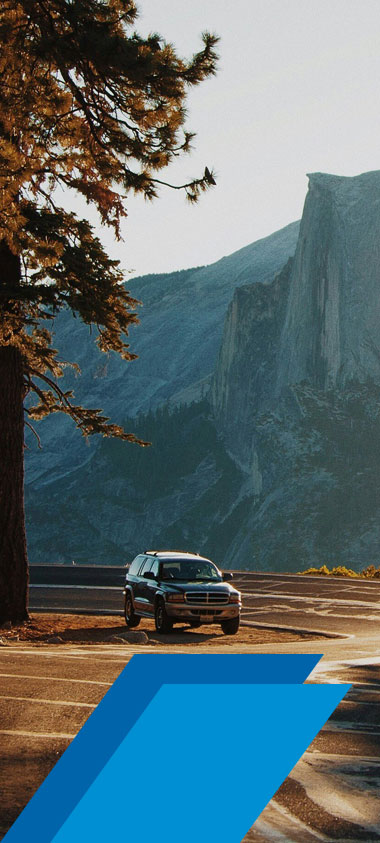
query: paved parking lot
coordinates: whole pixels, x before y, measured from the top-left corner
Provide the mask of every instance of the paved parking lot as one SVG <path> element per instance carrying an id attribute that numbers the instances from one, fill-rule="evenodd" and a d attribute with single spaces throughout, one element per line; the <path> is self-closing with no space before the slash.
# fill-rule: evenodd
<path id="1" fill-rule="evenodd" d="M 0 648 L 0 748 L 1 838 L 25 805 L 121 671 L 129 659 L 129 654 L 111 653 L 107 647 L 106 652 L 88 653 L 72 648 L 69 653 L 62 652 L 63 648 L 45 647 L 20 647 Z"/>
<path id="2" fill-rule="evenodd" d="M 239 582 L 245 592 L 246 620 L 290 626 L 292 619 L 297 628 L 333 630 L 344 637 L 292 642 L 259 644 L 245 648 L 239 645 L 239 635 L 229 652 L 323 652 L 326 656 L 313 674 L 314 681 L 354 682 L 352 689 L 245 838 L 246 843 L 262 843 L 276 840 L 285 843 L 308 843 L 312 841 L 380 840 L 380 662 L 378 640 L 380 613 L 380 583 L 374 582 L 338 581 L 264 575 L 242 575 Z M 21 643 L 0 649 L 0 791 L 2 798 L 0 838 L 19 813 L 134 652 L 183 652 L 183 647 L 177 645 L 157 648 L 149 645 L 142 648 L 122 645 L 29 645 Z M 207 652 L 227 652 L 219 640 Z M 200 645 L 186 646 L 186 653 L 200 652 Z M 86 591 L 81 600 L 92 600 Z"/>

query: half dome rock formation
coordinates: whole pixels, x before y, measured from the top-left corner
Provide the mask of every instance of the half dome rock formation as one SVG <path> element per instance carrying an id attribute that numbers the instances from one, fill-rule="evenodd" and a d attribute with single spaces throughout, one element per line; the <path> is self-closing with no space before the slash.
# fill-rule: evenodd
<path id="1" fill-rule="evenodd" d="M 228 552 L 238 558 L 252 557 L 251 567 L 297 570 L 308 564 L 341 563 L 357 568 L 369 564 L 379 564 L 380 546 L 380 448 L 380 171 L 351 178 L 317 174 L 311 176 L 295 255 L 287 267 L 265 289 L 265 304 L 259 285 L 237 290 L 227 318 L 212 390 L 215 418 L 230 454 L 251 478 L 250 507 Z"/>
<path id="2" fill-rule="evenodd" d="M 281 344 L 277 391 L 281 392 L 287 385 L 306 380 L 318 388 L 342 387 L 351 380 L 364 381 L 371 377 L 380 384 L 380 172 L 376 171 L 355 177 L 341 177 L 317 173 L 309 176 L 309 185 L 290 282 L 290 291 Z"/>

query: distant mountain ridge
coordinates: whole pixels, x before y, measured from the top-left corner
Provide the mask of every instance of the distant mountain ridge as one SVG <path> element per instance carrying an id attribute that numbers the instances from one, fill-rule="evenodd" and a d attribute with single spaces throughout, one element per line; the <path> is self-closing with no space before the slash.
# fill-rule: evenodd
<path id="1" fill-rule="evenodd" d="M 73 360 L 79 364 L 82 374 L 79 378 L 69 370 L 62 381 L 67 388 L 73 388 L 78 401 L 93 407 L 100 407 L 116 421 L 123 423 L 124 419 L 156 407 L 201 379 L 212 375 L 221 339 L 226 310 L 237 285 L 248 280 L 268 283 L 295 249 L 300 225 L 297 221 L 268 237 L 262 239 L 211 265 L 167 274 L 148 275 L 131 280 L 127 285 L 135 297 L 144 303 L 139 310 L 140 325 L 130 330 L 130 349 L 139 355 L 138 360 L 127 363 L 114 354 L 106 355 L 99 352 L 87 327 L 68 312 L 61 312 L 55 321 L 53 343 L 59 350 L 61 359 Z M 43 444 L 43 452 L 37 450 L 33 438 L 27 437 L 31 449 L 27 453 L 27 483 L 46 484 L 86 463 L 92 451 L 100 446 L 100 440 L 91 439 L 87 446 L 70 420 L 58 414 L 44 421 L 40 428 Z"/>
<path id="2" fill-rule="evenodd" d="M 312 174 L 302 220 L 208 267 L 136 279 L 129 284 L 133 294 L 144 302 L 140 326 L 131 332 L 131 348 L 139 354 L 139 361 L 124 365 L 115 357 L 107 359 L 95 352 L 85 329 L 64 314 L 56 321 L 57 344 L 63 355 L 79 361 L 84 373 L 81 380 L 73 381 L 78 397 L 90 406 L 99 406 L 155 444 L 145 451 L 114 442 L 95 440 L 86 446 L 66 422 L 53 417 L 40 428 L 45 447 L 41 455 L 33 445 L 28 453 L 27 493 L 30 557 L 34 561 L 122 562 L 144 546 L 183 547 L 209 554 L 226 567 L 272 570 L 298 570 L 313 564 L 347 564 L 355 568 L 378 562 L 380 539 L 380 209 L 380 171 L 352 178 Z"/>

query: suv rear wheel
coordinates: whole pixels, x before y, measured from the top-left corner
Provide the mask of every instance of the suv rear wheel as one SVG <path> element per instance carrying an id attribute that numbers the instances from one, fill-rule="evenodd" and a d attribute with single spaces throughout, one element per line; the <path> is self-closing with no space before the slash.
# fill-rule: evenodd
<path id="1" fill-rule="evenodd" d="M 163 634 L 168 633 L 172 630 L 173 625 L 173 621 L 169 617 L 166 611 L 164 601 L 161 599 L 157 601 L 155 612 L 155 623 L 156 631 Z"/>
<path id="2" fill-rule="evenodd" d="M 126 624 L 129 628 L 136 627 L 139 625 L 141 618 L 135 614 L 131 594 L 128 592 L 125 597 L 124 612 L 125 620 Z"/>
<path id="3" fill-rule="evenodd" d="M 238 633 L 240 622 L 240 617 L 238 616 L 236 617 L 222 621 L 221 624 L 222 630 L 224 634 L 228 634 L 230 635 Z"/>

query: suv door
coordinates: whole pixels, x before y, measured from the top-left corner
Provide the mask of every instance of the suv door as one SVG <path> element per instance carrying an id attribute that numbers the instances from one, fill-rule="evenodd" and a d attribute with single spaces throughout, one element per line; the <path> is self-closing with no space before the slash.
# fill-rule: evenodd
<path id="1" fill-rule="evenodd" d="M 142 607 L 140 605 L 142 595 L 141 594 L 141 580 L 139 575 L 146 560 L 145 554 L 139 554 L 133 561 L 130 566 L 128 573 L 127 572 L 126 584 L 130 586 L 132 590 L 134 607 L 135 611 Z"/>
<path id="2" fill-rule="evenodd" d="M 144 558 L 144 561 L 138 572 L 138 576 L 134 588 L 134 601 L 137 612 L 151 613 L 151 593 L 149 586 L 150 581 L 144 578 L 144 573 L 150 570 L 155 557 L 149 556 Z"/>
<path id="3" fill-rule="evenodd" d="M 158 585 L 157 579 L 143 579 L 143 594 L 146 601 L 146 609 L 150 614 L 154 615 L 155 599 L 157 591 Z M 159 560 L 157 557 L 153 557 L 150 566 L 144 567 L 143 572 L 151 571 L 158 578 L 159 566 Z"/>

